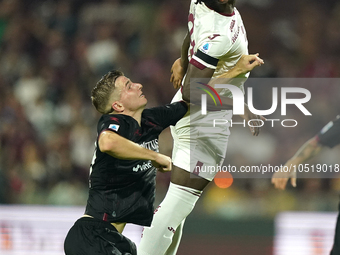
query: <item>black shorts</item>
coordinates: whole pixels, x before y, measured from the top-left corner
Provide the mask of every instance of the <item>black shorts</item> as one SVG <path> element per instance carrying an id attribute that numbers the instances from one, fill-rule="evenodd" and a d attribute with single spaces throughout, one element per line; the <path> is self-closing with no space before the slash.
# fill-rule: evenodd
<path id="1" fill-rule="evenodd" d="M 69 231 L 66 237 L 64 244 L 64 250 L 66 255 L 137 255 L 136 245 L 129 239 L 118 232 L 114 226 L 107 222 L 87 217 L 82 218 L 78 219 Z"/>

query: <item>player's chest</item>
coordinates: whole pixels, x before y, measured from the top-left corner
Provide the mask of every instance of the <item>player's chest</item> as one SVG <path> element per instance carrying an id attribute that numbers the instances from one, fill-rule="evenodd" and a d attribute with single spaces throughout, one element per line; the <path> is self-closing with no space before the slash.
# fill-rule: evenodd
<path id="1" fill-rule="evenodd" d="M 156 130 L 153 128 L 144 129 L 140 128 L 141 129 L 137 129 L 134 133 L 132 141 L 136 143 L 140 146 L 146 149 L 152 150 L 158 152 L 159 152 L 159 146 L 158 141 L 159 133 L 160 133 L 156 128 Z"/>

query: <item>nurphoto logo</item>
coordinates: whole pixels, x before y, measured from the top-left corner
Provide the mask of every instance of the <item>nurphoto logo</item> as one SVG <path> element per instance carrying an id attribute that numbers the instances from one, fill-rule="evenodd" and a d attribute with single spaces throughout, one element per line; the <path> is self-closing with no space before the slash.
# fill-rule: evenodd
<path id="1" fill-rule="evenodd" d="M 281 101 L 281 116 L 287 116 L 287 105 L 294 105 L 306 116 L 310 116 L 312 115 L 304 105 L 306 103 L 310 101 L 311 97 L 310 91 L 304 88 L 296 87 L 280 87 Z M 279 87 L 272 87 L 272 104 L 270 108 L 266 110 L 259 110 L 254 107 L 253 98 L 253 87 L 247 87 L 247 104 L 250 111 L 251 112 L 256 115 L 260 115 L 264 116 L 272 114 L 278 109 Z M 227 89 L 231 92 L 233 100 L 233 115 L 244 115 L 244 108 L 245 100 L 243 91 L 237 86 L 229 84 L 215 84 L 216 89 Z M 216 106 L 217 104 L 214 95 L 216 96 L 222 107 L 222 102 L 220 96 L 214 88 L 211 86 L 202 82 L 197 82 L 205 87 L 195 87 L 202 90 L 206 93 L 201 94 L 201 115 L 207 115 L 207 95 L 211 96 Z M 264 120 L 257 120 L 261 123 L 259 127 L 263 126 L 265 122 L 271 122 L 271 126 L 274 127 L 274 122 L 280 121 L 283 127 L 295 127 L 299 123 L 294 119 L 286 119 L 282 120 L 278 119 L 268 119 Z M 226 124 L 229 120 L 221 119 L 214 119 L 213 126 Z M 304 96 L 301 98 L 290 98 L 287 96 L 291 93 L 298 94 Z M 253 120 L 248 120 L 248 126 L 255 127 L 251 124 Z M 245 120 L 242 124 L 246 125 Z M 288 125 L 289 122 L 293 125 Z"/>

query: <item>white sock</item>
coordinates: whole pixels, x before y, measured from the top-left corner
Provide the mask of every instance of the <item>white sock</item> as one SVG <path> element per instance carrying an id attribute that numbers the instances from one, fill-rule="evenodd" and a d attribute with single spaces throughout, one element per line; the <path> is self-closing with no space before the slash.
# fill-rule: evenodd
<path id="1" fill-rule="evenodd" d="M 140 255 L 164 255 L 171 243 L 174 233 L 183 220 L 190 214 L 202 192 L 194 189 L 170 183 L 168 191 L 164 199 L 160 205 L 155 211 L 151 227 L 145 227 L 143 233 L 137 254 Z"/>
<path id="2" fill-rule="evenodd" d="M 172 239 L 172 243 L 171 244 L 167 250 L 164 255 L 176 255 L 181 239 L 184 225 L 186 218 L 180 223 L 180 224 L 177 228 L 175 233 Z"/>

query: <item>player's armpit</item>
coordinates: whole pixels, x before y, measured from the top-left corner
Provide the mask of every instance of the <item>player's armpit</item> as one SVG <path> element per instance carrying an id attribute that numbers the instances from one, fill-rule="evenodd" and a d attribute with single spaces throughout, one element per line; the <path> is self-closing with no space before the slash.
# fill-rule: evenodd
<path id="1" fill-rule="evenodd" d="M 193 85 L 189 83 L 194 81 L 191 79 L 207 79 L 211 78 L 215 70 L 210 68 L 199 69 L 199 68 L 189 63 L 187 74 L 185 78 L 183 86 L 182 95 L 183 100 L 192 104 L 201 105 L 201 100 L 202 90 L 198 88 L 195 84 Z M 233 109 L 233 99 L 226 97 L 220 97 L 222 104 L 216 104 L 212 97 L 207 97 L 207 108 L 209 111 L 228 110 Z M 206 85 L 211 86 L 211 79 Z M 219 90 L 214 90 L 218 93 Z"/>
<path id="2" fill-rule="evenodd" d="M 190 63 L 189 62 L 187 74 L 186 76 L 183 84 L 182 95 L 183 100 L 190 103 L 199 105 L 201 104 L 201 100 L 202 90 L 190 85 L 190 81 L 192 81 L 192 79 L 210 79 L 212 76 L 215 70 L 210 68 L 199 69 L 199 68 Z M 226 101 L 223 103 L 224 107 L 220 109 L 221 108 L 216 108 L 214 103 L 212 99 L 211 98 L 207 98 L 207 103 L 208 109 L 213 110 L 230 109 L 232 108 L 232 99 L 228 98 L 225 98 Z M 210 107 L 215 107 L 214 109 L 210 109 Z"/>

